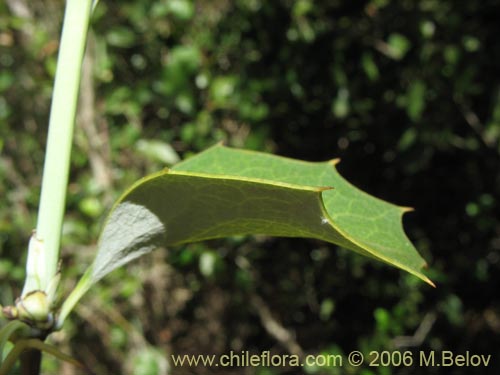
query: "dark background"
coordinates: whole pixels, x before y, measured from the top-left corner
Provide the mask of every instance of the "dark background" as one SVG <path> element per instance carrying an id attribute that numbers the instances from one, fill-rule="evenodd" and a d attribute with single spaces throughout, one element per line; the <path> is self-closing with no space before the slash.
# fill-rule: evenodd
<path id="1" fill-rule="evenodd" d="M 500 231 L 499 216 L 500 170 L 500 3 L 496 1 L 407 0 L 337 1 L 288 0 L 126 1 L 101 0 L 95 13 L 85 62 L 63 241 L 63 296 L 91 261 L 102 220 L 115 198 L 134 180 L 222 140 L 231 146 L 259 150 L 311 161 L 341 157 L 340 172 L 355 185 L 380 198 L 417 209 L 404 217 L 406 231 L 430 266 L 428 274 L 438 286 L 435 290 L 412 276 L 331 245 L 308 240 L 255 237 L 211 241 L 157 252 L 109 276 L 83 300 L 64 329 L 50 339 L 100 374 L 160 374 L 169 354 L 223 354 L 231 351 L 347 354 L 352 350 L 409 350 L 413 353 L 450 350 L 457 354 L 492 354 L 489 368 L 355 367 L 291 369 L 172 368 L 171 374 L 450 374 L 497 374 L 500 368 Z M 27 241 L 35 222 L 52 85 L 64 2 L 57 0 L 38 1 L 6 0 L 0 7 L 0 304 L 11 304 L 22 288 Z M 72 375 L 78 371 L 46 356 L 43 373 Z"/>

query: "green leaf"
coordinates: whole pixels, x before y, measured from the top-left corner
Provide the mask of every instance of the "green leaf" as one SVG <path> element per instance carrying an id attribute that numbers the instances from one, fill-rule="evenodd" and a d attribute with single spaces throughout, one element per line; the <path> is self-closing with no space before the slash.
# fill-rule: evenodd
<path id="1" fill-rule="evenodd" d="M 335 98 L 332 104 L 332 111 L 334 115 L 338 118 L 344 118 L 348 115 L 349 111 L 349 92 L 347 88 L 343 87 L 342 86 L 339 90 L 337 97 Z"/>
<path id="2" fill-rule="evenodd" d="M 59 359 L 67 362 L 81 369 L 85 367 L 78 361 L 69 355 L 62 352 L 56 347 L 52 345 L 46 343 L 38 339 L 30 339 L 21 339 L 17 341 L 13 348 L 9 353 L 5 359 L 4 363 L 0 368 L 0 375 L 6 375 L 11 373 L 10 369 L 11 370 L 17 360 L 23 352 L 29 349 L 34 349 L 48 353 L 54 356 Z"/>
<path id="3" fill-rule="evenodd" d="M 404 36 L 398 33 L 394 33 L 389 36 L 387 42 L 390 49 L 389 52 L 391 57 L 396 60 L 401 60 L 406 54 L 410 48 L 411 44 L 409 40 Z"/>
<path id="4" fill-rule="evenodd" d="M 179 161 L 179 157 L 173 147 L 169 144 L 165 142 L 158 140 L 152 140 L 140 139 L 136 144 L 136 148 L 138 151 L 152 160 L 158 161 L 168 165 L 174 164 Z"/>
<path id="5" fill-rule="evenodd" d="M 237 77 L 233 76 L 221 76 L 213 79 L 210 88 L 210 97 L 213 102 L 217 107 L 224 108 L 230 108 L 234 101 L 234 95 L 235 89 L 237 82 Z"/>
<path id="6" fill-rule="evenodd" d="M 407 113 L 410 118 L 411 119 L 416 122 L 420 120 L 423 111 L 425 107 L 425 101 L 426 87 L 425 83 L 421 80 L 414 80 L 409 87 L 407 93 Z"/>
<path id="7" fill-rule="evenodd" d="M 128 28 L 124 27 L 121 27 L 110 30 L 106 36 L 106 39 L 110 45 L 117 47 L 124 48 L 129 48 L 136 43 L 136 35 L 133 31 Z"/>
<path id="8" fill-rule="evenodd" d="M 167 170 L 146 177 L 136 183 L 118 200 L 108 218 L 101 235 L 98 252 L 94 262 L 83 278 L 80 294 L 108 273 L 136 258 L 160 246 L 172 246 L 192 242 L 235 235 L 262 234 L 275 236 L 315 238 L 336 244 L 410 272 L 428 283 L 433 284 L 420 270 L 426 264 L 405 235 L 402 226 L 402 214 L 410 209 L 393 205 L 368 195 L 351 185 L 339 175 L 335 168 L 337 160 L 315 163 L 300 161 L 257 152 L 232 149 L 217 145 Z"/>
<path id="9" fill-rule="evenodd" d="M 258 215 L 264 214 L 278 217 L 277 212 L 268 212 L 267 208 L 276 206 L 285 210 L 283 220 L 266 220 L 270 226 L 261 227 L 256 231 L 245 231 L 238 234 L 260 233 L 290 237 L 312 237 L 334 243 L 401 268 L 429 282 L 428 278 L 419 271 L 426 263 L 419 255 L 404 233 L 402 226 L 402 214 L 412 209 L 390 204 L 360 191 L 340 176 L 335 167 L 339 159 L 315 163 L 300 161 L 262 153 L 232 149 L 218 145 L 175 166 L 171 173 L 181 172 L 202 174 L 211 173 L 213 177 L 230 176 L 255 187 L 261 186 L 271 190 L 269 202 L 255 194 L 260 206 L 255 208 L 251 202 L 244 202 L 250 211 L 257 211 Z M 296 200 L 285 200 L 281 193 L 300 197 Z M 253 193 L 252 189 L 240 195 L 245 199 Z M 239 207 L 242 202 L 235 202 Z M 227 200 L 232 198 L 221 196 Z M 226 208 L 223 203 L 220 208 Z"/>
<path id="10" fill-rule="evenodd" d="M 0 329 L 0 366 L 2 365 L 4 356 L 4 349 L 8 341 L 15 332 L 19 330 L 24 330 L 29 329 L 26 324 L 18 320 L 13 320 L 8 323 Z"/>
<path id="11" fill-rule="evenodd" d="M 167 3 L 170 12 L 177 18 L 184 21 L 188 20 L 192 18 L 194 14 L 194 6 L 191 1 L 187 0 L 172 0 Z"/>
<path id="12" fill-rule="evenodd" d="M 364 72 L 371 81 L 375 81 L 379 78 L 380 74 L 378 67 L 375 62 L 372 55 L 369 53 L 363 53 L 361 61 Z"/>

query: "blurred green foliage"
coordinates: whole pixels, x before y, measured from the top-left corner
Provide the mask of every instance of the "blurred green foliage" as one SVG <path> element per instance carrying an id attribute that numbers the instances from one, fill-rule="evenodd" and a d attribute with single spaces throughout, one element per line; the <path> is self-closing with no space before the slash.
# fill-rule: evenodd
<path id="1" fill-rule="evenodd" d="M 223 353 L 233 350 L 288 352 L 261 324 L 262 313 L 250 300 L 259 295 L 278 322 L 292 332 L 304 352 L 347 355 L 352 350 L 449 350 L 494 355 L 492 366 L 480 373 L 499 372 L 500 322 L 500 226 L 499 222 L 500 170 L 500 50 L 498 46 L 500 6 L 497 1 L 457 2 L 450 0 L 367 0 L 363 1 L 261 0 L 126 0 L 117 2 L 101 0 L 94 15 L 86 63 L 91 73 L 84 80 L 73 157 L 62 252 L 64 277 L 63 296 L 91 261 L 103 216 L 119 193 L 139 177 L 222 140 L 233 146 L 269 151 L 310 161 L 341 157 L 340 172 L 359 187 L 379 197 L 418 209 L 404 219 L 410 236 L 431 266 L 429 274 L 439 287 L 433 290 L 411 276 L 315 241 L 262 238 L 237 238 L 192 245 L 156 253 L 112 274 L 84 300 L 64 330 L 51 338 L 98 373 L 155 373 L 165 367 L 162 359 L 169 353 Z M 9 305 L 21 290 L 27 241 L 35 223 L 50 98 L 63 5 L 63 0 L 36 2 L 7 0 L 0 4 L 0 303 Z M 407 374 L 408 368 L 343 368 L 351 374 Z M 400 346 L 426 322 L 430 326 L 421 342 L 409 340 L 409 348 Z M 411 374 L 445 374 L 446 368 L 411 368 Z M 210 374 L 212 369 L 173 369 L 173 374 Z M 44 362 L 45 373 L 57 373 L 62 365 L 48 358 Z M 260 369 L 260 374 L 297 373 L 289 369 Z M 310 374 L 337 374 L 339 369 L 307 369 Z"/>

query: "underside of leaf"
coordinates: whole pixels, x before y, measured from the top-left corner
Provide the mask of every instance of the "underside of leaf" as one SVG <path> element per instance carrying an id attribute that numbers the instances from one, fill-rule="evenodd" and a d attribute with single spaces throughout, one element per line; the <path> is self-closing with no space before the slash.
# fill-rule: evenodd
<path id="1" fill-rule="evenodd" d="M 340 176 L 335 167 L 337 160 L 316 163 L 300 161 L 262 153 L 233 149 L 217 145 L 167 170 L 145 177 L 134 184 L 117 202 L 108 217 L 101 236 L 95 261 L 82 280 L 78 293 L 82 294 L 94 283 L 116 268 L 155 248 L 236 235 L 261 234 L 273 236 L 314 238 L 335 244 L 402 269 L 433 285 L 421 271 L 425 263 L 404 233 L 401 216 L 410 209 L 388 203 L 360 191 Z"/>
<path id="2" fill-rule="evenodd" d="M 339 159 L 323 162 L 306 162 L 263 153 L 228 148 L 221 145 L 217 145 L 201 153 L 176 165 L 173 171 L 180 171 L 217 174 L 245 178 L 254 178 L 268 182 L 293 184 L 320 188 L 324 207 L 324 216 L 321 222 L 326 224 L 324 219 L 328 219 L 328 224 L 341 236 L 340 240 L 330 232 L 328 237 L 319 238 L 385 262 L 410 272 L 428 283 L 434 285 L 420 270 L 426 266 L 426 262 L 420 256 L 405 234 L 402 223 L 402 215 L 412 209 L 391 204 L 369 195 L 353 186 L 340 175 L 335 167 Z M 311 224 L 318 223 L 314 220 Z"/>
<path id="3" fill-rule="evenodd" d="M 393 265 L 412 273 L 424 280 L 430 282 L 419 270 L 426 265 L 404 233 L 402 226 L 402 214 L 409 209 L 390 204 L 364 193 L 347 182 L 334 168 L 338 160 L 317 163 L 305 162 L 262 153 L 232 149 L 218 145 L 177 165 L 173 168 L 147 177 L 138 182 L 122 196 L 109 217 L 101 238 L 99 253 L 96 259 L 94 276 L 99 279 L 112 268 L 117 267 L 157 246 L 168 246 L 214 238 L 248 234 L 263 234 L 275 236 L 314 238 L 330 242 Z"/>

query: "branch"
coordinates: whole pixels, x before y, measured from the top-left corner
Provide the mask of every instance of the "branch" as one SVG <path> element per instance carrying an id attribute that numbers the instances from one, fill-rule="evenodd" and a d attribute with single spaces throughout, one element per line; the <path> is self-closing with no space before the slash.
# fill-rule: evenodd
<path id="1" fill-rule="evenodd" d="M 288 329 L 283 326 L 278 320 L 274 318 L 271 311 L 264 301 L 257 294 L 253 293 L 250 298 L 252 306 L 254 307 L 258 314 L 262 324 L 266 331 L 282 345 L 290 354 L 296 355 L 300 358 L 304 358 L 304 352 L 303 350 L 295 339 L 294 334 Z"/>
<path id="2" fill-rule="evenodd" d="M 394 338 L 392 342 L 395 348 L 414 347 L 418 347 L 423 343 L 434 324 L 437 317 L 435 313 L 431 312 L 426 314 L 424 318 L 415 332 L 413 336 L 399 336 Z"/>
<path id="3" fill-rule="evenodd" d="M 486 146 L 490 148 L 494 147 L 494 140 L 485 137 L 485 128 L 481 121 L 476 113 L 469 108 L 463 101 L 457 98 L 453 98 L 463 116 L 465 121 L 471 128 L 475 132 L 478 137 Z"/>
<path id="4" fill-rule="evenodd" d="M 101 191 L 105 192 L 109 190 L 112 181 L 110 169 L 109 146 L 109 135 L 105 126 L 99 130 L 96 123 L 95 102 L 95 94 L 93 78 L 93 71 L 95 56 L 95 51 L 94 40 L 91 33 L 89 33 L 88 47 L 84 56 L 82 68 L 82 78 L 80 94 L 80 109 L 78 114 L 79 120 L 79 124 L 85 135 L 85 140 L 82 146 L 88 154 L 88 156 L 93 177 Z"/>

